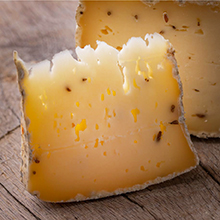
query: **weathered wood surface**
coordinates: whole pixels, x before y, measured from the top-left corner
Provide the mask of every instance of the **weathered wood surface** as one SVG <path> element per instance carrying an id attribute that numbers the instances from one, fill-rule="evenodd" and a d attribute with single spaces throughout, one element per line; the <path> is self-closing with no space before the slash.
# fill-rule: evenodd
<path id="1" fill-rule="evenodd" d="M 45 203 L 30 195 L 24 188 L 20 180 L 19 166 L 21 161 L 20 152 L 20 118 L 19 101 L 20 97 L 16 81 L 16 71 L 12 59 L 12 54 L 13 50 L 17 50 L 22 58 L 28 62 L 36 62 L 48 58 L 52 58 L 53 54 L 67 48 L 74 50 L 74 13 L 77 3 L 73 2 L 0 2 L 0 119 L 0 219 L 94 219 L 209 219 L 220 219 L 220 139 L 213 139 L 205 140 L 192 138 L 200 158 L 200 166 L 191 172 L 174 179 L 138 192 L 97 200 L 77 203 L 57 204 Z"/>

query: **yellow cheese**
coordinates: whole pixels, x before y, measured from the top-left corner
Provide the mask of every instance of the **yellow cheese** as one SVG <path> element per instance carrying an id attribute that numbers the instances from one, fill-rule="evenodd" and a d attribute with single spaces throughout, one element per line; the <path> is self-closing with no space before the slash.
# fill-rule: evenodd
<path id="1" fill-rule="evenodd" d="M 22 170 L 24 182 L 29 192 L 36 195 L 42 200 L 55 202 L 68 201 L 76 201 L 97 198 L 142 189 L 151 184 L 170 179 L 182 173 L 190 170 L 197 165 L 198 159 L 193 150 L 189 135 L 185 126 L 182 111 L 180 83 L 172 48 L 168 42 L 159 35 L 146 35 L 146 41 L 140 38 L 131 38 L 120 52 L 103 42 L 99 42 L 96 51 L 87 45 L 84 49 L 76 48 L 78 61 L 73 58 L 68 50 L 55 55 L 52 61 L 52 68 L 50 61 L 44 61 L 32 67 L 28 70 L 22 60 L 18 58 L 16 52 L 14 58 L 17 68 L 23 108 L 22 128 L 23 164 Z"/>
<path id="2" fill-rule="evenodd" d="M 220 3 L 212 1 L 198 1 L 182 3 L 167 1 L 155 2 L 137 1 L 81 1 L 76 15 L 78 26 L 76 37 L 76 42 L 81 48 L 88 44 L 95 48 L 97 40 L 105 41 L 110 45 L 120 50 L 125 42 L 131 37 L 135 36 L 140 37 L 144 37 L 146 33 L 151 33 L 158 32 L 171 42 L 175 49 L 176 53 L 176 57 L 183 86 L 183 102 L 186 115 L 186 123 L 191 134 L 197 135 L 199 137 L 220 137 L 220 73 L 220 45 L 219 41 L 220 29 Z"/>

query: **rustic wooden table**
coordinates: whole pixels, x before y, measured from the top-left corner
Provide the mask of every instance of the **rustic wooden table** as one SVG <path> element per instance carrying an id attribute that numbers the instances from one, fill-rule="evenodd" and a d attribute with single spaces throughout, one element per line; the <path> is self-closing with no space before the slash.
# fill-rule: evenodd
<path id="1" fill-rule="evenodd" d="M 74 35 L 75 29 L 74 12 L 78 2 L 67 2 L 56 1 L 40 2 L 26 1 L 24 2 L 0 2 L 0 219 L 105 219 L 220 219 L 220 139 L 210 139 L 206 140 L 202 139 L 192 138 L 200 158 L 200 165 L 194 170 L 186 174 L 167 182 L 152 186 L 144 190 L 138 192 L 91 201 L 77 203 L 55 204 L 47 203 L 40 201 L 25 190 L 23 185 L 20 181 L 20 174 L 19 170 L 21 161 L 20 152 L 20 114 L 19 103 L 20 97 L 16 81 L 16 71 L 12 59 L 12 54 L 13 50 L 17 50 L 22 58 L 28 62 L 36 62 L 47 58 L 51 58 L 56 53 L 66 48 L 74 50 Z"/>

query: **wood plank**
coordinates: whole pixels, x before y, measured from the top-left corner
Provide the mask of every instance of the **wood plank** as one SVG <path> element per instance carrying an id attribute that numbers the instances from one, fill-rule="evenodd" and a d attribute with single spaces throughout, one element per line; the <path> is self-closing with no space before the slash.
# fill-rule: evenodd
<path id="1" fill-rule="evenodd" d="M 15 88 L 16 88 L 16 84 L 15 82 L 10 84 L 11 85 L 7 87 L 9 88 L 5 88 L 5 86 L 3 86 L 3 82 L 4 81 L 0 80 L 0 138 L 2 137 L 15 128 L 20 124 L 18 115 L 14 112 L 19 112 L 18 106 L 19 101 L 11 103 L 10 99 L 7 98 L 8 94 L 8 90 Z M 18 91 L 14 90 L 13 89 L 13 94 L 17 94 L 13 96 L 19 96 L 19 95 Z"/>
<path id="2" fill-rule="evenodd" d="M 128 197 L 143 206 L 143 209 L 150 211 L 153 216 L 157 219 L 218 219 L 220 215 L 220 211 L 219 207 L 220 201 L 220 186 L 215 182 L 212 179 L 199 165 L 195 170 L 174 179 L 172 181 L 168 181 L 158 185 L 150 186 L 148 189 L 134 193 L 128 194 Z"/>
<path id="3" fill-rule="evenodd" d="M 18 202 L 5 190 L 3 186 L 0 185 L 0 219 L 4 220 L 17 219 L 24 219 L 29 220 L 36 219 L 34 215 L 33 215 L 22 205 Z"/>
<path id="4" fill-rule="evenodd" d="M 220 155 L 220 140 L 219 138 L 201 139 L 194 137 L 192 137 L 193 142 L 198 153 L 200 160 L 200 164 L 206 172 L 208 172 L 212 177 L 212 178 L 220 184 L 220 159 L 219 161 Z"/>

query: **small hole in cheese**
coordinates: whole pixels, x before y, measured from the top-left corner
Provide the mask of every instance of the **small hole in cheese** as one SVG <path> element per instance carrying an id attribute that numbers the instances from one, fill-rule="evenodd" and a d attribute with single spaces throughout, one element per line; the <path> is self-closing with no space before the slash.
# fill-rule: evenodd
<path id="1" fill-rule="evenodd" d="M 107 90 L 107 94 L 110 95 L 111 95 L 111 92 L 109 88 Z"/>
<path id="2" fill-rule="evenodd" d="M 99 128 L 98 124 L 96 124 L 95 129 L 98 130 Z"/>
<path id="3" fill-rule="evenodd" d="M 97 148 L 98 147 L 98 143 L 99 139 L 96 139 L 94 146 L 94 148 Z"/>
<path id="4" fill-rule="evenodd" d="M 203 35 L 204 33 L 202 29 L 199 29 L 195 31 L 195 34 Z"/>
<path id="5" fill-rule="evenodd" d="M 144 166 L 141 166 L 140 169 L 141 171 L 145 171 L 145 170 Z"/>
<path id="6" fill-rule="evenodd" d="M 104 94 L 101 94 L 101 101 L 104 101 Z"/>
<path id="7" fill-rule="evenodd" d="M 136 108 L 137 109 L 132 109 L 131 112 L 134 118 L 134 122 L 137 122 L 137 115 L 141 114 L 140 113 L 140 110 Z"/>

